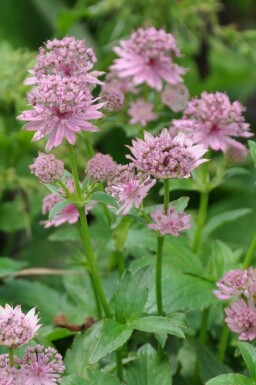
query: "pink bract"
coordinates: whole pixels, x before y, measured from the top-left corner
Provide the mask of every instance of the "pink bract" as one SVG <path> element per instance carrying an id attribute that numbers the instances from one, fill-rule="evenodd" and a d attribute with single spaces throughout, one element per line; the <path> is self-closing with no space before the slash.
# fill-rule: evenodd
<path id="1" fill-rule="evenodd" d="M 161 235 L 165 235 L 169 234 L 175 236 L 179 236 L 181 232 L 191 227 L 190 219 L 191 221 L 191 215 L 187 215 L 182 212 L 178 212 L 171 204 L 168 208 L 167 213 L 164 212 L 163 208 L 156 208 L 150 215 L 155 223 L 151 223 L 146 226 L 152 230 L 158 231 Z"/>

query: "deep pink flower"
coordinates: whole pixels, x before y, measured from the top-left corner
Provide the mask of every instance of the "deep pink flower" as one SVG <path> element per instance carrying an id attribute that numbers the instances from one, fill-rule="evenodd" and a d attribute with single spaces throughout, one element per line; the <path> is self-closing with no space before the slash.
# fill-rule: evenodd
<path id="1" fill-rule="evenodd" d="M 25 355 L 20 366 L 19 373 L 20 384 L 27 385 L 55 385 L 61 383 L 61 376 L 65 368 L 63 364 L 62 358 L 60 354 L 58 354 L 56 350 L 50 347 L 46 348 L 40 345 L 36 345 L 26 349 Z"/>
<path id="2" fill-rule="evenodd" d="M 20 305 L 19 305 L 14 308 L 7 304 L 6 303 L 5 307 L 0 306 L 0 345 L 4 345 L 12 348 L 16 348 L 26 343 L 32 339 L 41 325 L 38 324 L 39 320 L 37 315 L 35 313 L 35 308 L 31 309 L 27 314 L 22 313 Z"/>
<path id="3" fill-rule="evenodd" d="M 119 57 L 115 61 L 111 68 L 121 78 L 131 77 L 134 85 L 146 83 L 151 87 L 159 91 L 162 87 L 163 80 L 171 84 L 176 84 L 182 82 L 181 76 L 186 72 L 185 69 L 173 63 L 172 58 L 175 56 L 180 56 L 180 52 L 177 47 L 176 42 L 172 34 L 166 32 L 162 29 L 158 30 L 153 27 L 146 29 L 141 28 L 134 32 L 128 40 L 122 40 L 120 43 L 120 47 L 115 47 L 114 50 Z"/>
<path id="4" fill-rule="evenodd" d="M 254 340 L 256 337 L 256 309 L 254 304 L 251 300 L 246 303 L 241 297 L 235 302 L 234 302 L 227 308 L 225 310 L 227 316 L 225 320 L 229 328 L 234 332 L 239 334 L 239 340 Z"/>
<path id="5" fill-rule="evenodd" d="M 63 161 L 56 159 L 55 155 L 53 154 L 46 154 L 39 152 L 39 153 L 38 157 L 34 159 L 34 163 L 33 164 L 29 166 L 31 173 L 35 175 L 39 180 L 40 182 L 48 184 L 54 183 L 59 180 L 63 176 L 64 172 L 64 165 Z"/>
<path id="6" fill-rule="evenodd" d="M 154 106 L 152 103 L 147 102 L 141 98 L 132 103 L 131 101 L 130 108 L 128 109 L 128 113 L 131 117 L 130 122 L 131 125 L 140 124 L 145 127 L 147 123 L 151 121 L 155 121 L 157 119 L 157 115 L 156 114 L 152 112 L 152 110 Z"/>
<path id="7" fill-rule="evenodd" d="M 169 205 L 167 213 L 164 212 L 163 208 L 156 208 L 150 215 L 154 222 L 147 225 L 151 230 L 158 231 L 161 235 L 165 235 L 170 234 L 174 236 L 179 236 L 181 232 L 191 227 L 190 219 L 191 221 L 191 215 L 187 215 L 183 212 L 179 212 L 171 205 Z"/>
<path id="8" fill-rule="evenodd" d="M 240 149 L 245 147 L 241 144 L 232 138 L 235 137 L 243 137 L 247 138 L 253 135 L 248 130 L 249 124 L 245 123 L 244 118 L 242 115 L 245 109 L 238 101 L 231 103 L 227 95 L 221 92 L 211 93 L 203 92 L 200 98 L 195 98 L 190 101 L 181 120 L 174 120 L 171 129 L 174 129 L 175 132 L 182 131 L 191 136 L 194 142 L 203 144 L 206 147 L 215 150 L 220 150 L 224 152 L 231 146 Z"/>
<path id="9" fill-rule="evenodd" d="M 32 141 L 36 141 L 48 136 L 50 136 L 46 145 L 46 151 L 50 151 L 54 147 L 58 147 L 65 137 L 70 144 L 75 144 L 76 140 L 76 133 L 83 131 L 98 131 L 97 127 L 86 121 L 100 118 L 103 114 L 97 110 L 102 107 L 104 103 L 93 104 L 95 100 L 92 97 L 90 89 L 85 87 L 82 83 L 84 79 L 76 77 L 63 78 L 59 76 L 50 75 L 41 79 L 40 83 L 28 95 L 28 99 L 34 110 L 25 110 L 17 119 L 28 121 L 23 128 L 30 131 L 36 131 Z"/>
<path id="10" fill-rule="evenodd" d="M 94 157 L 89 160 L 86 166 L 86 173 L 93 181 L 100 182 L 104 182 L 106 181 L 113 176 L 117 166 L 117 163 L 113 160 L 111 156 L 107 154 L 106 155 L 99 153 L 97 153 Z"/>
<path id="11" fill-rule="evenodd" d="M 171 85 L 167 84 L 161 94 L 161 99 L 162 103 L 166 105 L 172 110 L 175 112 L 179 112 L 184 110 L 186 107 L 188 103 L 189 97 L 189 93 L 187 87 L 182 83 L 180 83 L 176 85 Z"/>
<path id="12" fill-rule="evenodd" d="M 167 129 L 163 129 L 159 136 L 154 137 L 154 136 L 147 132 L 144 133 L 144 140 L 138 139 L 132 141 L 132 146 L 127 146 L 133 154 L 126 157 L 131 159 L 139 170 L 152 175 L 157 178 L 167 179 L 172 178 L 186 178 L 190 176 L 191 171 L 207 160 L 201 158 L 207 150 L 201 145 L 193 145 L 193 142 L 184 135 L 180 134 L 173 138 L 170 135 Z"/>
<path id="13" fill-rule="evenodd" d="M 71 36 L 67 36 L 60 40 L 57 39 L 49 40 L 45 43 L 45 46 L 40 48 L 34 68 L 30 73 L 34 76 L 27 79 L 25 83 L 28 84 L 36 84 L 44 77 L 48 75 L 58 75 L 64 77 L 68 77 L 72 76 L 77 77 L 82 77 L 84 83 L 89 83 L 93 84 L 98 83 L 103 84 L 96 78 L 103 73 L 91 70 L 97 60 L 94 52 L 92 48 L 87 47 L 85 41 L 77 39 Z"/>
<path id="14" fill-rule="evenodd" d="M 248 274 L 247 271 L 241 270 L 232 270 L 227 273 L 216 283 L 218 290 L 215 290 L 214 293 L 217 298 L 221 300 L 226 300 L 230 299 L 234 296 L 240 296 L 245 293 L 248 278 Z"/>

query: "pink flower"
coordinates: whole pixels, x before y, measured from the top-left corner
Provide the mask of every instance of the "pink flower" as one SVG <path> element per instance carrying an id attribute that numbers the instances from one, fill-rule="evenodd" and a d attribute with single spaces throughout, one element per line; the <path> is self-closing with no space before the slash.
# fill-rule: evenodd
<path id="1" fill-rule="evenodd" d="M 213 93 L 203 92 L 200 98 L 195 98 L 190 101 L 181 120 L 174 120 L 171 128 L 177 133 L 177 130 L 187 133 L 196 143 L 200 143 L 207 147 L 225 152 L 231 146 L 240 149 L 245 147 L 231 137 L 243 137 L 247 138 L 253 135 L 248 130 L 249 124 L 245 123 L 242 114 L 245 109 L 238 101 L 231 103 L 227 95 L 219 92 Z"/>
<path id="2" fill-rule="evenodd" d="M 239 334 L 239 340 L 254 340 L 256 337 L 256 309 L 254 303 L 250 300 L 247 304 L 243 299 L 239 298 L 236 302 L 234 302 L 227 308 L 225 310 L 227 316 L 225 320 L 229 328 L 234 332 Z"/>
<path id="3" fill-rule="evenodd" d="M 241 270 L 232 270 L 230 271 L 224 275 L 224 277 L 219 280 L 216 284 L 219 290 L 215 290 L 214 293 L 217 298 L 221 300 L 226 300 L 230 299 L 234 296 L 241 296 L 245 291 L 246 286 L 248 277 L 248 275 L 247 271 Z"/>
<path id="4" fill-rule="evenodd" d="M 97 110 L 102 107 L 104 103 L 93 104 L 95 100 L 92 97 L 90 89 L 84 86 L 82 78 L 76 77 L 63 78 L 59 76 L 50 75 L 41 79 L 39 84 L 28 95 L 28 99 L 34 110 L 25 110 L 17 119 L 28 121 L 23 128 L 30 131 L 36 131 L 32 141 L 36 141 L 49 136 L 46 146 L 46 151 L 50 151 L 54 147 L 58 147 L 62 142 L 65 137 L 70 144 L 75 144 L 76 138 L 75 134 L 81 131 L 98 131 L 97 127 L 85 120 L 99 119 L 103 114 Z"/>
<path id="5" fill-rule="evenodd" d="M 110 111 L 116 111 L 120 110 L 124 103 L 125 97 L 124 99 L 124 94 L 121 90 L 120 88 L 110 84 L 105 84 L 102 88 L 99 96 L 102 101 L 105 102 L 104 107 L 105 110 Z"/>
<path id="6" fill-rule="evenodd" d="M 22 313 L 20 305 L 19 305 L 14 308 L 7 304 L 6 303 L 5 307 L 0 306 L 0 345 L 4 345 L 12 348 L 16 348 L 26 343 L 32 339 L 41 325 L 38 324 L 39 320 L 37 315 L 35 315 L 35 308 L 31 309 L 26 315 Z"/>
<path id="7" fill-rule="evenodd" d="M 186 107 L 188 103 L 189 97 L 189 93 L 187 87 L 182 83 L 180 83 L 176 85 L 166 85 L 164 89 L 161 94 L 161 99 L 162 103 L 166 105 L 172 110 L 175 112 L 183 111 Z"/>
<path id="8" fill-rule="evenodd" d="M 181 232 L 191 227 L 190 218 L 191 220 L 191 215 L 185 215 L 184 212 L 178 212 L 171 204 L 168 209 L 167 213 L 164 212 L 163 208 L 161 209 L 157 208 L 150 214 L 155 223 L 151 223 L 146 226 L 152 230 L 158 231 L 162 235 L 170 234 L 174 236 L 179 236 Z"/>
<path id="9" fill-rule="evenodd" d="M 141 98 L 136 101 L 131 103 L 127 113 L 131 116 L 130 123 L 131 125 L 140 124 L 144 127 L 148 122 L 157 120 L 157 116 L 156 114 L 152 112 L 153 106 L 153 104 L 147 102 Z"/>
<path id="10" fill-rule="evenodd" d="M 133 83 L 131 77 L 121 78 L 119 77 L 117 72 L 113 70 L 110 71 L 110 72 L 106 74 L 105 82 L 104 84 L 108 86 L 113 87 L 120 90 L 124 95 L 128 93 L 138 94 L 138 90 L 136 87 Z"/>
<path id="11" fill-rule="evenodd" d="M 10 368 L 9 361 L 9 355 L 7 354 L 1 354 L 0 357 L 0 385 L 18 385 L 18 381 L 17 380 L 19 377 L 19 369 L 16 368 L 17 365 L 18 367 L 20 363 L 20 359 L 15 356 L 13 358 L 14 362 L 14 366 Z"/>
<path id="12" fill-rule="evenodd" d="M 128 165 L 126 166 L 121 166 L 117 171 L 116 175 L 113 179 L 109 181 L 107 186 L 106 191 L 117 200 L 120 206 L 116 214 L 122 213 L 124 215 L 128 214 L 128 213 L 134 205 L 137 209 L 141 204 L 151 188 L 156 182 L 156 180 L 151 180 L 149 175 L 147 175 L 140 173 L 136 175 L 133 166 Z"/>
<path id="13" fill-rule="evenodd" d="M 20 366 L 19 373 L 20 385 L 55 385 L 61 383 L 61 376 L 65 368 L 63 364 L 62 358 L 60 354 L 58 354 L 56 350 L 50 347 L 46 348 L 40 345 L 36 345 L 26 349 L 25 355 Z"/>
<path id="14" fill-rule="evenodd" d="M 157 178 L 167 179 L 172 178 L 186 178 L 190 176 L 191 171 L 207 160 L 201 158 L 207 150 L 201 145 L 193 145 L 193 142 L 184 135 L 180 134 L 173 138 L 170 135 L 167 129 L 163 129 L 159 136 L 154 137 L 154 136 L 147 132 L 144 133 L 144 140 L 140 139 L 134 140 L 132 142 L 132 146 L 128 147 L 133 154 L 126 157 L 131 159 L 139 170 L 152 175 Z"/>
<path id="15" fill-rule="evenodd" d="M 38 157 L 34 159 L 34 163 L 33 164 L 29 166 L 31 173 L 35 175 L 39 180 L 40 182 L 48 184 L 54 183 L 59 180 L 63 176 L 64 172 L 64 163 L 60 160 L 56 159 L 55 155 L 51 154 L 46 154 L 39 152 L 39 153 Z"/>
<path id="16" fill-rule="evenodd" d="M 93 181 L 100 182 L 104 182 L 113 176 L 117 166 L 117 164 L 112 158 L 109 154 L 105 155 L 100 153 L 97 153 L 94 157 L 89 160 L 86 166 L 86 173 Z"/>
<path id="17" fill-rule="evenodd" d="M 102 72 L 90 71 L 96 62 L 96 57 L 92 48 L 88 48 L 83 40 L 78 40 L 71 36 L 62 38 L 62 40 L 55 39 L 46 41 L 45 47 L 41 47 L 39 51 L 34 68 L 30 73 L 34 76 L 27 79 L 25 83 L 28 84 L 36 84 L 44 77 L 50 75 L 58 75 L 64 77 L 68 77 L 72 76 L 77 77 L 83 77 L 83 82 L 86 83 L 96 84 L 94 83 L 103 84 L 97 79 L 97 75 L 101 75 Z"/>
<path id="18" fill-rule="evenodd" d="M 160 91 L 162 87 L 163 80 L 171 84 L 176 84 L 182 82 L 181 76 L 186 72 L 185 69 L 172 62 L 172 57 L 176 56 L 180 56 L 180 52 L 177 47 L 176 42 L 172 34 L 167 33 L 162 29 L 158 30 L 153 27 L 146 29 L 141 28 L 134 32 L 128 40 L 124 40 L 120 42 L 120 47 L 115 47 L 114 50 L 119 57 L 115 61 L 111 68 L 121 78 L 132 77 L 133 84 L 137 85 L 146 82 L 150 87 Z"/>

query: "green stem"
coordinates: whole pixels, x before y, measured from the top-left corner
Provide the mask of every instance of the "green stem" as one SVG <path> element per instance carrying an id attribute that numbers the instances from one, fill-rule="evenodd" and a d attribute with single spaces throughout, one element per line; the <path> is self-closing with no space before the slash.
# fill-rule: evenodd
<path id="1" fill-rule="evenodd" d="M 209 192 L 201 192 L 200 197 L 200 201 L 198 217 L 197 226 L 194 241 L 192 247 L 193 252 L 198 252 L 200 246 L 201 240 L 202 231 L 206 221 L 208 205 Z"/>
<path id="2" fill-rule="evenodd" d="M 94 156 L 95 152 L 92 144 L 91 137 L 90 133 L 88 132 L 87 132 L 85 137 L 85 141 L 87 149 L 88 154 L 91 159 Z"/>
<path id="3" fill-rule="evenodd" d="M 14 365 L 14 352 L 12 348 L 10 347 L 8 348 L 9 356 L 9 363 L 10 367 L 13 367 Z"/>
<path id="4" fill-rule="evenodd" d="M 164 210 L 166 214 L 168 209 L 169 203 L 169 179 L 165 179 L 164 182 Z"/>
<path id="5" fill-rule="evenodd" d="M 122 382 L 123 378 L 123 374 L 122 357 L 122 352 L 120 349 L 116 351 L 116 365 L 117 375 L 120 381 Z"/>
<path id="6" fill-rule="evenodd" d="M 68 198 L 71 202 L 73 202 L 73 198 L 74 199 L 72 195 L 65 184 L 60 180 L 57 182 L 64 191 L 66 194 Z"/>
<path id="7" fill-rule="evenodd" d="M 163 253 L 164 237 L 160 236 L 157 239 L 157 250 L 156 269 L 156 297 L 158 314 L 160 316 L 164 315 L 163 314 L 162 293 L 162 261 Z"/>
<path id="8" fill-rule="evenodd" d="M 208 322 L 209 316 L 209 308 L 208 308 L 203 311 L 201 321 L 201 326 L 199 336 L 199 342 L 203 345 L 204 345 L 206 341 L 207 331 Z"/>
<path id="9" fill-rule="evenodd" d="M 253 239 L 249 249 L 245 257 L 245 259 L 243 264 L 243 268 L 246 269 L 251 265 L 251 262 L 254 256 L 254 255 L 256 248 L 256 233 Z"/>
<path id="10" fill-rule="evenodd" d="M 226 324 L 224 324 L 222 330 L 222 332 L 219 347 L 218 351 L 217 356 L 220 362 L 223 362 L 225 355 L 226 350 L 228 342 L 229 334 L 229 329 Z"/>
<path id="11" fill-rule="evenodd" d="M 118 267 L 119 273 L 119 277 L 120 279 L 125 271 L 126 266 L 125 265 L 125 259 L 124 255 L 122 251 L 118 251 L 117 249 L 116 254 L 116 256 L 118 260 Z"/>
<path id="12" fill-rule="evenodd" d="M 71 164 L 71 168 L 74 181 L 75 188 L 75 192 L 78 199 L 81 200 L 82 198 L 81 193 L 81 189 L 79 180 L 78 171 L 75 154 L 74 149 L 72 145 L 68 143 L 69 155 Z"/>

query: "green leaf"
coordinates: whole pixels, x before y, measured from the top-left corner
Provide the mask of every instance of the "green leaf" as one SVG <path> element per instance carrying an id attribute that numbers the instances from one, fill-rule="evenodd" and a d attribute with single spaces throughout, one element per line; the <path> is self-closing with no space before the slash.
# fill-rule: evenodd
<path id="1" fill-rule="evenodd" d="M 63 200 L 55 204 L 55 205 L 51 210 L 49 214 L 49 219 L 52 220 L 56 214 L 62 210 L 64 208 L 70 205 L 72 203 L 68 200 L 66 199 L 63 199 Z"/>
<path id="2" fill-rule="evenodd" d="M 94 350 L 92 355 L 90 359 L 91 364 L 95 363 L 99 360 L 117 349 L 123 345 L 130 337 L 133 331 L 131 328 L 118 322 L 113 320 L 108 319 L 104 321 L 98 336 L 98 339 Z"/>
<path id="3" fill-rule="evenodd" d="M 115 377 L 109 374 L 96 369 L 90 369 L 89 372 L 89 378 L 88 385 L 121 385 L 119 380 Z"/>
<path id="4" fill-rule="evenodd" d="M 170 183 L 169 190 L 170 191 L 182 190 L 187 191 L 200 191 L 200 187 L 198 185 L 193 179 L 189 178 L 187 179 L 172 179 Z M 162 187 L 159 193 L 161 194 L 159 195 L 164 195 L 164 190 Z"/>
<path id="5" fill-rule="evenodd" d="M 155 384 L 164 385 L 171 385 L 172 383 L 171 368 L 169 358 L 165 353 L 160 359 L 157 353 L 153 347 L 149 345 L 144 345 L 138 352 L 138 358 L 125 372 L 125 377 L 127 385 L 157 385 Z"/>
<path id="6" fill-rule="evenodd" d="M 220 362 L 219 361 L 213 353 L 206 348 L 200 345 L 197 345 L 196 348 L 200 371 L 200 376 L 203 383 L 204 383 L 214 377 L 219 375 L 226 374 L 232 372 L 232 369 L 225 365 Z"/>
<path id="7" fill-rule="evenodd" d="M 205 239 L 207 237 L 216 229 L 221 226 L 225 223 L 235 220 L 252 212 L 252 210 L 248 208 L 243 208 L 241 209 L 240 209 L 228 211 L 224 213 L 219 214 L 209 219 L 209 220 L 205 226 L 202 233 L 202 237 Z"/>
<path id="8" fill-rule="evenodd" d="M 152 269 L 146 266 L 139 269 L 132 274 L 128 271 L 126 271 L 120 281 L 115 293 L 114 299 L 115 307 L 115 315 L 118 322 L 124 323 L 138 319 L 141 315 L 144 307 L 147 300 L 148 294 L 149 280 L 151 273 Z"/>
<path id="9" fill-rule="evenodd" d="M 240 342 L 238 346 L 241 351 L 243 358 L 246 364 L 250 374 L 252 380 L 255 381 L 256 381 L 256 352 L 255 347 L 254 347 L 248 343 L 244 342 Z"/>
<path id="10" fill-rule="evenodd" d="M 10 202 L 5 202 L 1 203 L 0 227 L 0 231 L 9 232 L 13 232 L 24 229 L 26 226 L 26 216 L 25 203 L 21 198 L 19 195 L 17 198 Z"/>
<path id="11" fill-rule="evenodd" d="M 249 379 L 249 378 L 239 374 L 223 374 L 225 375 L 221 375 L 210 380 L 205 384 L 207 385 L 254 385 L 254 382 Z"/>
<path id="12" fill-rule="evenodd" d="M 6 257 L 0 257 L 0 278 L 7 277 L 5 276 L 15 275 L 16 271 L 17 272 L 28 265 L 27 262 L 23 261 L 17 261 L 13 259 Z"/>
<path id="13" fill-rule="evenodd" d="M 152 316 L 144 317 L 132 322 L 130 325 L 135 329 L 146 332 L 155 333 L 166 333 L 180 337 L 185 338 L 184 333 L 182 329 L 188 329 L 185 321 L 185 317 L 183 315 L 183 323 L 180 318 L 181 314 L 175 315 L 177 314 L 173 314 L 168 317 Z"/>
<path id="14" fill-rule="evenodd" d="M 185 210 L 188 204 L 190 198 L 188 197 L 182 197 L 178 199 L 171 202 L 172 205 L 178 212 L 183 211 Z"/>
<path id="15" fill-rule="evenodd" d="M 95 192 L 91 194 L 89 201 L 95 201 L 106 204 L 106 205 L 110 205 L 116 208 L 119 208 L 117 201 L 111 196 L 104 192 L 98 191 L 100 192 Z"/>
<path id="16" fill-rule="evenodd" d="M 69 375 L 71 376 L 66 376 L 62 377 L 61 384 L 64 385 L 88 385 L 88 381 L 76 375 Z"/>
<path id="17" fill-rule="evenodd" d="M 251 155 L 255 165 L 256 165 L 256 142 L 249 140 L 248 142 L 250 149 Z"/>

